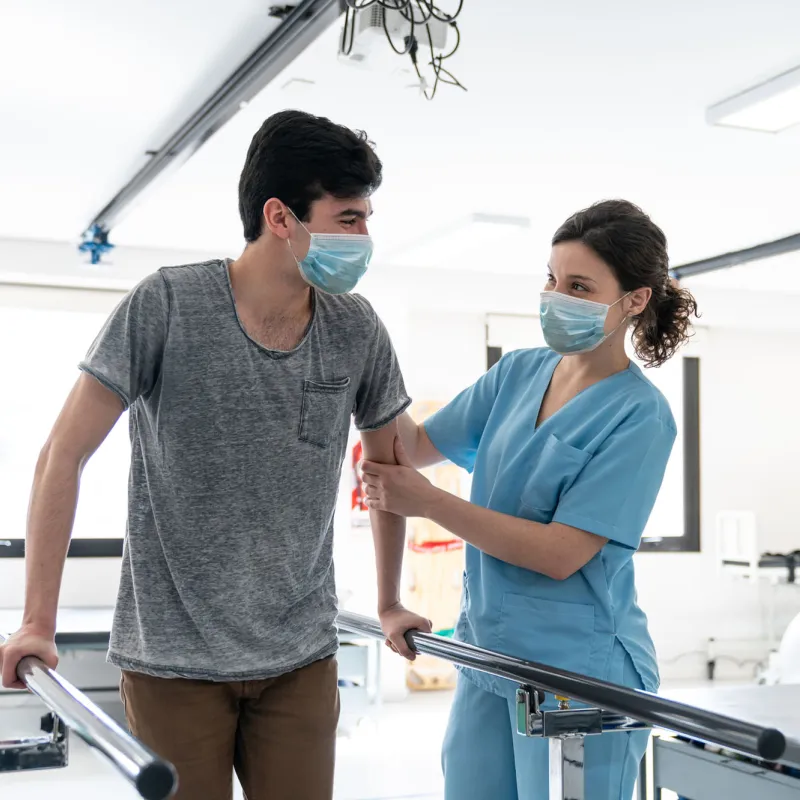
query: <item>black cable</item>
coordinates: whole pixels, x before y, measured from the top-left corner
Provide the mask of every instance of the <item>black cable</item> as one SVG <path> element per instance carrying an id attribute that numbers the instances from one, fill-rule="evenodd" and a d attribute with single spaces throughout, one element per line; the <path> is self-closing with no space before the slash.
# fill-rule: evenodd
<path id="1" fill-rule="evenodd" d="M 387 24 L 386 14 L 385 11 L 382 15 L 382 22 L 384 31 L 388 42 L 395 53 L 402 56 L 409 54 L 411 45 L 415 38 L 414 35 L 414 28 L 415 24 L 412 18 L 410 22 L 411 26 L 411 31 L 404 41 L 405 47 L 401 50 L 396 47 L 389 32 Z"/>
<path id="2" fill-rule="evenodd" d="M 455 44 L 450 52 L 443 55 L 441 53 L 438 57 L 441 61 L 449 58 L 453 56 L 457 51 L 461 43 L 461 37 L 460 30 L 457 24 L 451 23 L 450 25 L 451 29 L 455 32 L 456 40 Z"/>
<path id="3" fill-rule="evenodd" d="M 345 14 L 345 20 L 342 33 L 341 50 L 344 55 L 349 56 L 352 52 L 355 35 L 355 13 L 349 6 Z M 346 44 L 347 41 L 348 27 L 350 36 L 349 41 L 349 45 Z"/>
<path id="4" fill-rule="evenodd" d="M 431 12 L 426 15 L 425 8 L 418 0 L 416 0 L 418 8 L 422 16 L 418 19 L 416 18 L 413 4 L 409 4 L 407 8 L 410 13 L 401 12 L 405 19 L 415 25 L 423 25 L 428 23 L 432 17 Z"/>
<path id="5" fill-rule="evenodd" d="M 443 12 L 433 3 L 428 0 L 418 0 L 419 3 L 427 7 L 432 17 L 443 22 L 454 22 L 460 14 L 463 8 L 463 0 L 459 0 L 459 4 L 457 10 L 452 14 L 447 14 Z"/>
<path id="6" fill-rule="evenodd" d="M 431 59 L 430 66 L 434 69 L 435 79 L 434 86 L 431 93 L 430 99 L 432 100 L 436 93 L 439 83 L 443 83 L 455 86 L 465 91 L 466 89 L 455 77 L 452 73 L 442 67 L 443 56 L 435 54 L 435 50 L 429 24 L 426 28 L 431 55 Z M 447 57 L 456 51 L 461 40 L 459 38 L 454 49 Z M 447 78 L 441 76 L 446 74 Z"/>

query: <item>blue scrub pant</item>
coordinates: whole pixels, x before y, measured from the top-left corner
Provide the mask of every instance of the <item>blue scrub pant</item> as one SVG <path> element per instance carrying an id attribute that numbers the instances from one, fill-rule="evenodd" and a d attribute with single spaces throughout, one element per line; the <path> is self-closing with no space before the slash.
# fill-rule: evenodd
<path id="1" fill-rule="evenodd" d="M 543 738 L 524 737 L 516 733 L 516 702 L 478 687 L 469 679 L 460 674 L 444 742 L 442 761 L 445 780 L 445 800 L 549 800 L 549 742 Z M 585 738 L 585 800 L 630 800 L 649 737 L 648 730 L 631 733 L 611 733 Z M 623 684 L 641 689 L 640 678 L 626 657 Z"/>

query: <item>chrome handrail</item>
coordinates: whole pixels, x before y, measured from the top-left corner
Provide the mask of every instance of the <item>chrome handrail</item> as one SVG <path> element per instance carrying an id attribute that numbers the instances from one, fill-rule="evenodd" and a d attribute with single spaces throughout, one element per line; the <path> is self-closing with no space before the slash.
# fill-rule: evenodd
<path id="1" fill-rule="evenodd" d="M 800 744 L 787 738 L 782 732 L 774 728 L 764 727 L 664 698 L 648 692 L 621 686 L 594 678 L 505 655 L 432 634 L 410 631 L 406 637 L 409 644 L 416 652 L 441 658 L 458 665 L 471 668 L 552 694 L 566 697 L 626 718 L 768 761 L 786 761 L 800 765 Z M 377 620 L 349 612 L 341 612 L 338 617 L 339 628 L 373 638 L 383 639 L 384 635 Z"/>
<path id="2" fill-rule="evenodd" d="M 103 754 L 112 764 L 137 790 L 144 800 L 166 800 L 173 795 L 177 787 L 177 775 L 173 765 L 162 759 L 126 731 L 75 687 L 36 657 L 26 657 L 21 660 L 17 668 L 17 675 L 30 691 L 41 699 L 54 715 L 91 747 Z M 4 643 L 7 638 L 0 634 L 0 644 Z"/>

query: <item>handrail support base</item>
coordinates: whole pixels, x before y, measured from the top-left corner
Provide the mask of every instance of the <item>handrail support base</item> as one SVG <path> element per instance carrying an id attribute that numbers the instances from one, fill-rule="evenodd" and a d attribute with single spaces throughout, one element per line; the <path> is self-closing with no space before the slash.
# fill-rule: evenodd
<path id="1" fill-rule="evenodd" d="M 41 729 L 49 735 L 21 739 L 0 741 L 0 773 L 63 768 L 68 766 L 68 729 L 62 720 L 52 712 L 41 718 Z"/>

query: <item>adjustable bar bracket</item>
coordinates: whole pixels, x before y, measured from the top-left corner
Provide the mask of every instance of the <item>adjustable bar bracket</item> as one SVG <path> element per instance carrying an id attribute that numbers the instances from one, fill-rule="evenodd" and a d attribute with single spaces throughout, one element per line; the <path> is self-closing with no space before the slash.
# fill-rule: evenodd
<path id="1" fill-rule="evenodd" d="M 522 736 L 549 738 L 549 782 L 550 800 L 585 800 L 584 753 L 585 736 L 599 735 L 605 732 L 627 732 L 649 728 L 645 725 L 625 716 L 605 714 L 598 708 L 570 708 L 567 698 L 558 697 L 559 705 L 557 710 L 541 710 L 544 697 L 542 691 L 523 684 L 516 691 L 516 710 L 517 732 Z"/>
<path id="2" fill-rule="evenodd" d="M 8 772 L 62 768 L 68 766 L 68 730 L 61 719 L 52 712 L 41 718 L 41 730 L 50 735 L 16 740 L 0 740 L 0 773 Z"/>

